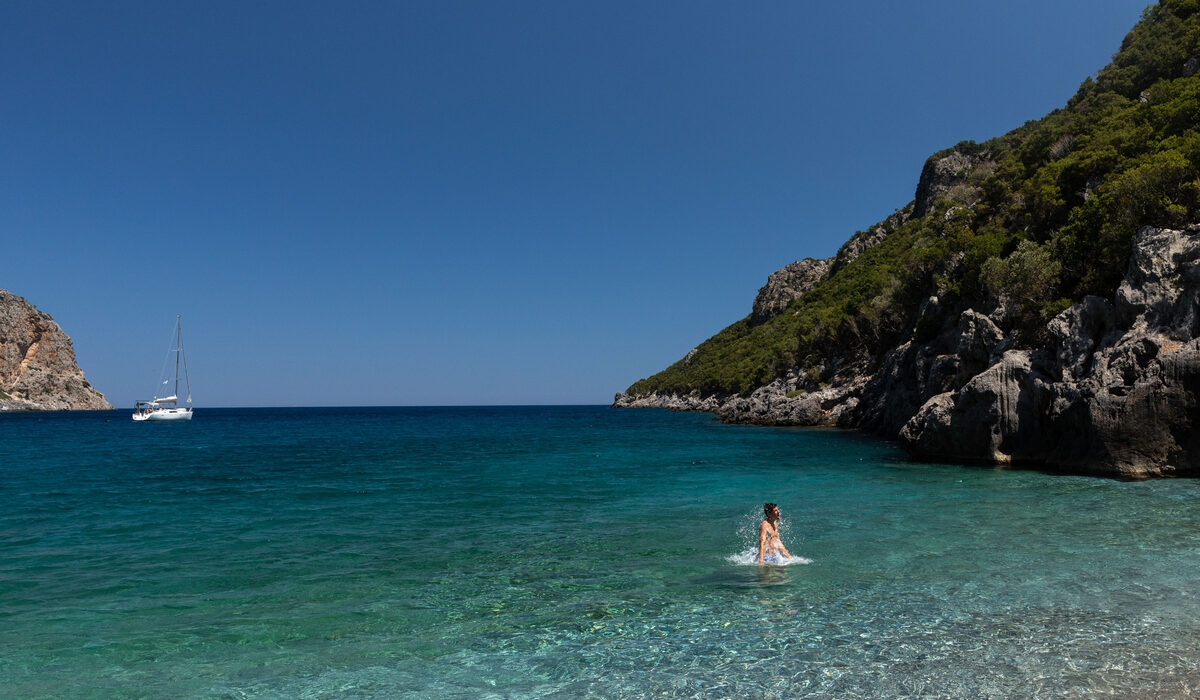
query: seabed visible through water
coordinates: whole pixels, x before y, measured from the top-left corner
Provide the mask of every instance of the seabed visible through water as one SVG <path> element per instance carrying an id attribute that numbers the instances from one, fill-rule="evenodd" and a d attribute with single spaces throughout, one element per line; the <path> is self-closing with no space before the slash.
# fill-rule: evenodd
<path id="1" fill-rule="evenodd" d="M 907 462 L 890 443 L 848 432 L 720 425 L 704 415 L 589 407 L 519 408 L 199 410 L 189 424 L 146 426 L 105 414 L 0 415 L 0 674 L 13 697 L 1039 697 L 1052 696 L 1187 697 L 1200 689 L 1200 481 L 1131 482 Z M 804 561 L 784 567 L 751 563 L 762 502 L 780 503 L 783 541 Z"/>

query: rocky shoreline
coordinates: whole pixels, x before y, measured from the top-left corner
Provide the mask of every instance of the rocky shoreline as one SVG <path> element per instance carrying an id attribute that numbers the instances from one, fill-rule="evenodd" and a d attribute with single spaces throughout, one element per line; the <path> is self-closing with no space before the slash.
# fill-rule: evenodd
<path id="1" fill-rule="evenodd" d="M 929 340 L 910 339 L 873 360 L 837 368 L 828 382 L 816 385 L 797 369 L 746 396 L 617 394 L 612 406 L 712 412 L 725 422 L 766 425 L 833 426 L 868 430 L 895 439 L 917 459 L 1030 466 L 1057 471 L 1135 478 L 1200 475 L 1200 434 L 1195 430 L 1200 389 L 1200 224 L 1180 230 L 1144 227 L 1137 234 L 1126 275 L 1113 298 L 1088 297 L 1049 320 L 1034 343 L 1002 331 L 1009 308 L 952 310 L 932 296 L 922 306 L 921 317 L 940 330 Z M 781 272 L 807 281 L 817 260 Z M 786 293 L 773 289 L 774 298 L 788 298 Z"/>

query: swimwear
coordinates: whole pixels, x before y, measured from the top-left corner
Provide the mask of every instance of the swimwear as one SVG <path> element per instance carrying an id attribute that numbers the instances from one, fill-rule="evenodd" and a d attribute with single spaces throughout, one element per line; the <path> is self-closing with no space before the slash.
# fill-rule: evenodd
<path id="1" fill-rule="evenodd" d="M 782 555 L 776 554 L 770 554 L 764 556 L 763 561 L 764 563 L 775 564 L 781 564 L 786 563 Z"/>

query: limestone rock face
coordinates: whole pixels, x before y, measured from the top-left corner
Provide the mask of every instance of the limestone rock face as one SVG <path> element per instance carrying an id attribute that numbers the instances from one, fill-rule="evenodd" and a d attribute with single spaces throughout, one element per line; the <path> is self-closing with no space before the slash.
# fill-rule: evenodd
<path id="1" fill-rule="evenodd" d="M 974 377 L 956 392 L 948 392 L 934 396 L 925 403 L 900 431 L 901 441 L 913 451 L 927 457 L 998 463 L 1030 459 L 1044 443 L 1039 431 L 1041 427 L 1039 419 L 1045 412 L 1047 382 L 1034 371 L 1030 352 L 1021 350 L 1013 350 L 1004 354 L 999 361 Z"/>
<path id="2" fill-rule="evenodd" d="M 1200 474 L 1200 419 L 1197 412 L 1200 390 L 1200 226 L 1181 231 L 1145 227 L 1136 237 L 1128 271 L 1112 303 L 1092 296 L 1062 312 L 1048 324 L 1049 346 L 1031 351 L 1010 351 L 958 390 L 930 397 L 898 433 L 901 441 L 913 454 L 925 458 L 1027 463 L 1057 469 L 1135 477 Z"/>
<path id="3" fill-rule="evenodd" d="M 801 297 L 827 274 L 832 261 L 807 258 L 788 265 L 770 275 L 765 286 L 760 289 L 753 304 L 752 320 L 757 323 L 764 321 L 781 312 L 793 301 Z"/>
<path id="4" fill-rule="evenodd" d="M 51 317 L 35 308 L 19 296 L 0 289 L 0 410 L 104 410 L 113 408 L 97 390 L 90 385 L 77 365 L 71 340 Z"/>
<path id="5" fill-rule="evenodd" d="M 881 222 L 866 231 L 858 232 L 842 245 L 832 262 L 827 274 L 832 275 L 851 263 L 867 250 L 874 246 L 893 233 L 912 216 L 913 206 L 911 202 L 903 209 L 899 210 Z"/>
<path id="6" fill-rule="evenodd" d="M 909 341 L 887 352 L 876 370 L 867 378 L 861 398 L 855 409 L 854 425 L 889 435 L 896 435 L 930 397 L 959 389 L 998 359 L 1004 346 L 1004 333 L 987 317 L 968 308 L 955 323 L 946 325 L 938 336 L 924 343 Z M 937 300 L 931 297 L 926 306 L 938 305 Z"/>
<path id="7" fill-rule="evenodd" d="M 1026 465 L 1061 471 L 1137 478 L 1200 475 L 1200 228 L 1200 224 L 1181 231 L 1144 227 L 1136 237 L 1126 276 L 1111 300 L 1093 296 L 1071 306 L 1046 324 L 1039 342 L 1031 343 L 1007 336 L 993 319 L 1005 316 L 995 311 L 948 308 L 935 296 L 922 303 L 917 325 L 927 329 L 893 348 L 883 348 L 873 359 L 839 367 L 797 368 L 746 396 L 617 395 L 615 406 L 643 406 L 713 412 L 726 422 L 864 428 L 896 439 L 919 459 Z"/>
<path id="8" fill-rule="evenodd" d="M 701 397 L 698 392 L 683 396 L 671 394 L 664 394 L 630 395 L 622 392 L 615 395 L 613 406 L 619 408 L 661 408 L 669 410 L 680 411 L 710 412 L 715 413 L 720 409 L 722 402 L 718 397 L 713 396 Z"/>
<path id="9" fill-rule="evenodd" d="M 975 189 L 974 184 L 995 165 L 988 154 L 971 154 L 954 150 L 946 154 L 933 156 L 925 163 L 917 187 L 914 204 L 914 217 L 921 217 L 932 211 L 937 200 L 941 198 L 948 198 L 960 204 L 971 204 Z"/>

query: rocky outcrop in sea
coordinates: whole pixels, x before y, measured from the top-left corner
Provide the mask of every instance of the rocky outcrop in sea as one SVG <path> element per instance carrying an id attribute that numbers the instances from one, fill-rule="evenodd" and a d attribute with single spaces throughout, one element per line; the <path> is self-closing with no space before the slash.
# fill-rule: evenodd
<path id="1" fill-rule="evenodd" d="M 922 342 L 912 339 L 883 353 L 881 361 L 827 369 L 831 379 L 821 385 L 795 370 L 746 396 L 616 395 L 614 406 L 714 412 L 726 422 L 774 425 L 835 426 L 867 429 L 895 438 L 914 456 L 921 459 L 1024 465 L 1062 471 L 1132 477 L 1200 475 L 1200 257 L 1200 224 L 1181 230 L 1145 227 L 1137 234 L 1126 276 L 1112 299 L 1089 296 L 1048 321 L 1038 343 L 1020 342 L 1002 329 L 1006 308 L 949 310 L 934 296 L 923 304 L 921 316 L 941 320 L 937 334 Z"/>
<path id="2" fill-rule="evenodd" d="M 19 296 L 0 289 L 0 410 L 105 410 L 113 408 L 87 380 L 76 362 L 72 341 L 49 315 L 40 311 Z"/>

